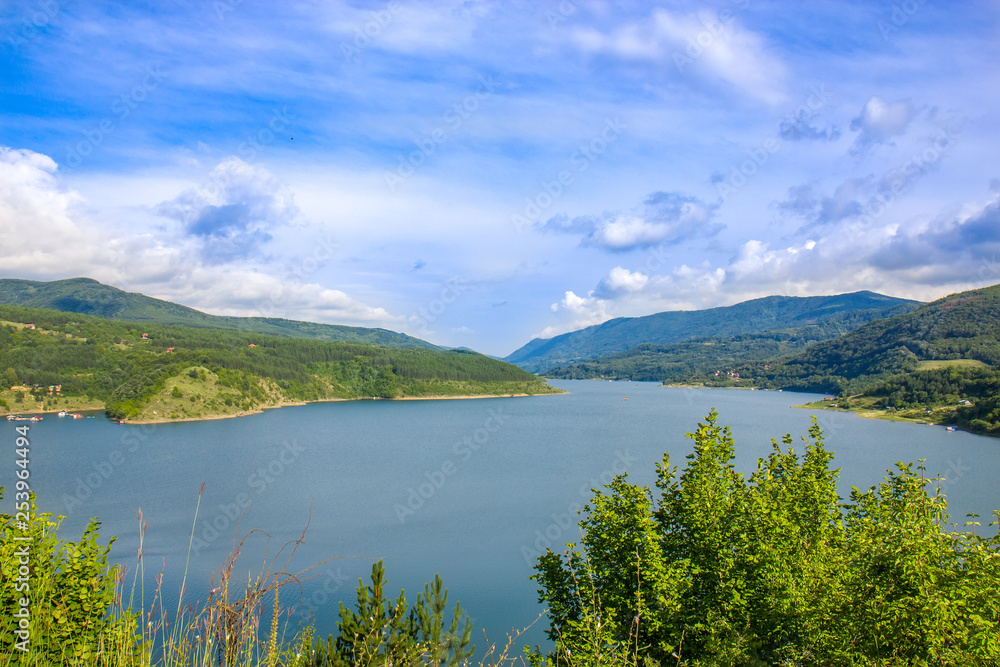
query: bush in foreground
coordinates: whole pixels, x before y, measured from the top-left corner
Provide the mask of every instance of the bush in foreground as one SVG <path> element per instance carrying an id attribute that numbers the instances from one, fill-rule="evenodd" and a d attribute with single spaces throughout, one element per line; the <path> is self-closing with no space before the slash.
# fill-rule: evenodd
<path id="1" fill-rule="evenodd" d="M 733 469 L 735 445 L 728 428 L 719 427 L 714 410 L 691 436 L 696 444 L 682 470 L 670 466 L 667 455 L 657 467 L 657 493 L 618 477 L 584 509 L 581 543 L 560 554 L 546 552 L 536 565 L 541 600 L 548 605 L 555 649 L 544 657 L 537 648 L 531 656 L 534 664 L 793 665 L 1000 665 L 1000 537 L 950 530 L 945 497 L 921 468 L 900 464 L 881 484 L 866 491 L 853 489 L 848 503 L 842 504 L 836 490 L 838 471 L 830 468 L 831 457 L 814 422 L 800 459 L 788 435 L 747 479 Z"/>

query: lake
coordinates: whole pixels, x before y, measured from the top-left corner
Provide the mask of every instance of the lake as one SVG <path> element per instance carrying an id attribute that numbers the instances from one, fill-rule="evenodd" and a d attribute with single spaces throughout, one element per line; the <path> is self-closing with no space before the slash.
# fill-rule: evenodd
<path id="1" fill-rule="evenodd" d="M 134 568 L 138 539 L 137 509 L 149 523 L 145 541 L 147 602 L 155 574 L 164 568 L 167 609 L 175 609 L 201 483 L 205 484 L 190 562 L 186 600 L 204 600 L 214 571 L 221 567 L 233 544 L 240 512 L 239 536 L 254 528 L 270 533 L 270 554 L 309 528 L 292 564 L 297 570 L 328 558 L 303 585 L 302 596 L 322 636 L 334 630 L 339 600 L 352 604 L 358 579 L 369 575 L 373 559 L 384 559 L 391 594 L 405 588 L 410 602 L 436 572 L 475 622 L 476 643 L 482 648 L 484 628 L 492 642 L 535 622 L 540 613 L 531 560 L 538 550 L 579 539 L 574 513 L 590 497 L 590 491 L 626 468 L 635 483 L 653 484 L 655 463 L 668 451 L 674 464 L 682 464 L 693 442 L 685 437 L 714 406 L 736 437 L 738 469 L 747 473 L 770 451 L 771 438 L 806 435 L 811 413 L 791 407 L 817 398 L 811 394 L 713 389 L 665 388 L 654 383 L 553 381 L 570 395 L 468 400 L 330 402 L 278 409 L 240 419 L 141 426 L 116 424 L 104 419 L 69 420 L 50 417 L 31 426 L 31 478 L 40 509 L 67 516 L 59 536 L 76 540 L 89 517 L 101 517 L 103 538 L 117 534 L 113 559 Z M 863 419 L 850 414 L 826 412 L 819 419 L 841 472 L 842 493 L 876 484 L 895 462 L 926 459 L 928 472 L 944 475 L 953 523 L 969 512 L 982 514 L 984 526 L 1000 503 L 1000 460 L 995 439 L 930 426 Z M 262 535 L 253 536 L 240 558 L 245 570 L 259 571 L 264 554 Z M 7 488 L 4 510 L 11 511 L 14 466 L 10 463 L 0 481 Z M 535 624 L 518 644 L 543 642 L 544 620 Z M 299 602 L 289 591 L 282 601 Z"/>

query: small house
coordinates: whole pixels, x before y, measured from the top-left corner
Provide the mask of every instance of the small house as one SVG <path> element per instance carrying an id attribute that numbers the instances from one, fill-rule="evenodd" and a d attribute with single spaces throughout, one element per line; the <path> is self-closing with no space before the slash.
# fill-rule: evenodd
<path id="1" fill-rule="evenodd" d="M 257 345 L 252 343 L 247 347 L 252 348 L 256 348 L 257 346 Z"/>
<path id="2" fill-rule="evenodd" d="M 27 329 L 34 330 L 36 329 L 36 325 L 32 323 L 28 323 L 30 324 L 26 324 L 25 327 Z"/>
<path id="3" fill-rule="evenodd" d="M 149 336 L 148 333 L 143 333 L 142 335 L 141 333 L 141 338 L 144 340 L 149 340 Z"/>

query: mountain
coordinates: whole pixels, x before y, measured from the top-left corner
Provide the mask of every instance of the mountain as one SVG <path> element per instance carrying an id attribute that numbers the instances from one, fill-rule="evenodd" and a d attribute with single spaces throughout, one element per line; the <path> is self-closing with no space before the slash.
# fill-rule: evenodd
<path id="1" fill-rule="evenodd" d="M 137 328 L 135 323 L 47 309 L 0 305 L 0 414 L 65 410 L 104 409 L 112 418 L 150 421 L 235 416 L 269 407 L 309 401 L 362 398 L 415 398 L 560 393 L 541 379 L 513 365 L 475 352 L 378 345 L 267 335 L 236 330 L 147 323 Z"/>
<path id="2" fill-rule="evenodd" d="M 0 304 L 49 309 L 133 322 L 180 325 L 198 328 L 226 329 L 278 336 L 333 341 L 342 341 L 402 347 L 420 347 L 440 350 L 438 346 L 414 337 L 380 328 L 368 328 L 323 324 L 275 318 L 214 316 L 174 303 L 124 291 L 89 278 L 74 278 L 47 282 L 40 282 L 16 279 L 0 279 Z"/>
<path id="3" fill-rule="evenodd" d="M 798 297 L 772 296 L 743 302 L 732 306 L 692 311 L 670 311 L 637 318 L 620 318 L 548 339 L 534 339 L 504 359 L 532 372 L 544 372 L 552 368 L 621 352 L 642 344 L 665 345 L 701 338 L 729 337 L 815 325 L 841 318 L 846 322 L 849 315 L 859 315 L 859 325 L 868 319 L 887 317 L 919 307 L 918 302 L 863 291 L 854 293 L 819 297 Z"/>
<path id="4" fill-rule="evenodd" d="M 980 367 L 997 367 L 1000 363 L 1000 285 L 950 295 L 909 312 L 888 319 L 871 322 L 839 338 L 819 343 L 766 369 L 759 369 L 754 376 L 763 384 L 783 388 L 816 389 L 820 391 L 838 391 L 903 373 L 927 369 L 930 362 L 963 362 Z"/>
<path id="5" fill-rule="evenodd" d="M 701 338 L 666 345 L 642 344 L 625 351 L 547 370 L 544 374 L 547 378 L 581 379 L 603 378 L 642 381 L 658 381 L 666 384 L 697 383 L 709 385 L 730 384 L 731 375 L 749 362 L 768 360 L 792 354 L 818 342 L 835 338 L 884 315 L 884 311 L 874 309 L 842 313 L 811 325 L 729 337 Z"/>

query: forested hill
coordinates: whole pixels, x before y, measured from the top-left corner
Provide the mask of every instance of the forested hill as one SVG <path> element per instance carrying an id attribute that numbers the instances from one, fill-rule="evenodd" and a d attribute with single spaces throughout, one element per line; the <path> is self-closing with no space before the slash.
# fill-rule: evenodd
<path id="1" fill-rule="evenodd" d="M 738 383 L 761 387 L 818 391 L 837 395 L 834 407 L 932 423 L 955 424 L 974 432 L 1000 435 L 1000 285 L 947 296 L 910 313 L 869 324 L 839 338 L 817 344 L 787 358 L 766 363 L 752 363 L 740 368 Z"/>
<path id="2" fill-rule="evenodd" d="M 16 279 L 0 279 L 0 304 L 51 309 L 139 323 L 173 324 L 199 328 L 228 329 L 268 335 L 410 347 L 441 348 L 421 339 L 379 328 L 368 328 L 314 323 L 276 318 L 215 316 L 175 303 L 121 290 L 89 278 L 75 278 L 48 282 L 41 282 Z"/>
<path id="3" fill-rule="evenodd" d="M 833 391 L 846 389 L 869 380 L 919 370 L 921 362 L 966 360 L 996 368 L 1000 362 L 1000 284 L 991 287 L 950 295 L 910 312 L 885 320 L 874 321 L 844 336 L 817 344 L 767 369 L 759 368 L 754 376 L 772 386 Z"/>
<path id="4" fill-rule="evenodd" d="M 535 376 L 508 363 L 473 352 L 370 345 L 262 335 L 235 330 L 202 329 L 160 324 L 139 324 L 57 311 L 0 305 L 0 414 L 103 406 L 112 417 L 147 420 L 203 418 L 225 416 L 293 402 L 362 397 L 389 398 L 553 393 L 557 391 Z"/>
<path id="5" fill-rule="evenodd" d="M 840 336 L 884 315 L 883 311 L 867 310 L 840 314 L 813 325 L 728 337 L 702 338 L 666 345 L 643 344 L 625 351 L 570 365 L 553 368 L 543 374 L 550 378 L 577 379 L 613 379 L 641 381 L 656 381 L 668 384 L 730 384 L 729 380 L 739 375 L 739 369 L 751 362 L 767 361 L 798 352 L 811 345 Z"/>
<path id="6" fill-rule="evenodd" d="M 542 372 L 555 367 L 576 363 L 627 350 L 643 344 L 666 345 L 701 338 L 732 337 L 820 324 L 854 314 L 866 313 L 857 324 L 876 318 L 883 318 L 918 307 L 918 302 L 863 291 L 854 293 L 817 297 L 796 297 L 774 296 L 743 302 L 732 306 L 692 311 L 673 311 L 635 318 L 621 318 L 545 340 L 535 339 L 504 359 L 533 372 Z"/>

